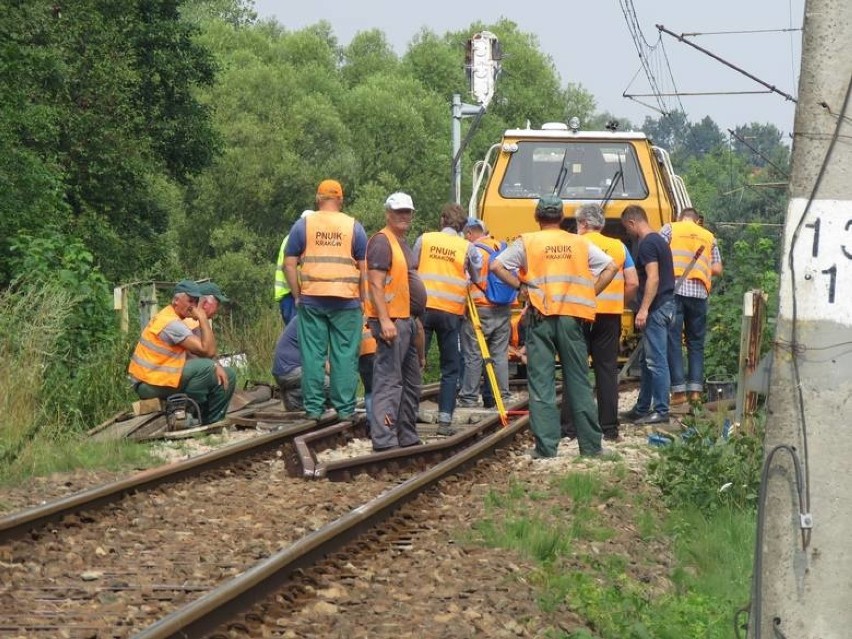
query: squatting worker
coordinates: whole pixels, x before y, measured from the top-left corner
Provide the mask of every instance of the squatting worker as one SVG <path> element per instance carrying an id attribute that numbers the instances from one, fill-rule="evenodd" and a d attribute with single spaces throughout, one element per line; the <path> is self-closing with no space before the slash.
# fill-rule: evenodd
<path id="1" fill-rule="evenodd" d="M 641 206 L 631 205 L 624 209 L 621 218 L 622 224 L 629 235 L 638 241 L 635 262 L 639 279 L 639 288 L 637 296 L 638 308 L 634 319 L 636 328 L 642 332 L 642 348 L 640 391 L 636 405 L 619 416 L 636 424 L 650 424 L 669 423 L 669 409 L 670 377 L 667 354 L 669 334 L 675 313 L 674 292 L 674 275 L 671 252 L 667 243 L 649 224 L 646 213 Z"/>
<path id="2" fill-rule="evenodd" d="M 290 322 L 285 327 L 277 341 L 273 358 L 272 373 L 278 385 L 285 410 L 290 411 L 302 411 L 304 407 L 301 387 L 302 369 L 302 363 L 299 345 L 298 322 Z"/>
<path id="3" fill-rule="evenodd" d="M 568 394 L 581 455 L 596 456 L 601 454 L 601 432 L 587 374 L 588 356 L 584 330 L 586 323 L 595 320 L 596 297 L 612 280 L 619 270 L 613 259 L 596 246 L 559 227 L 563 217 L 563 202 L 558 196 L 545 196 L 538 201 L 534 214 L 541 230 L 524 234 L 492 262 L 491 270 L 507 283 L 519 289 L 523 282 L 527 287 L 531 307 L 527 314 L 526 347 L 531 427 L 535 437 L 535 447 L 531 454 L 533 458 L 555 457 L 561 433 L 559 410 L 556 404 L 555 378 L 557 354 L 563 370 L 563 393 Z M 521 278 L 510 273 L 510 269 L 518 269 Z"/>
<path id="4" fill-rule="evenodd" d="M 136 392 L 141 399 L 164 398 L 177 393 L 184 393 L 199 405 L 203 425 L 223 420 L 235 386 L 232 381 L 217 375 L 216 363 L 211 359 L 216 354 L 216 341 L 206 313 L 198 303 L 202 293 L 197 284 L 190 280 L 183 280 L 176 285 L 171 303 L 153 317 L 143 331 L 132 356 L 128 369 Z M 187 317 L 197 320 L 200 335 L 195 335 L 184 322 Z M 189 353 L 197 356 L 191 359 L 187 357 Z"/>
<path id="5" fill-rule="evenodd" d="M 316 196 L 317 212 L 299 220 L 293 226 L 286 247 L 285 272 L 298 312 L 300 353 L 302 357 L 302 392 L 305 411 L 309 419 L 318 419 L 323 413 L 325 399 L 323 389 L 326 359 L 329 364 L 329 391 L 331 404 L 341 420 L 350 419 L 355 411 L 358 376 L 357 363 L 363 323 L 362 306 L 362 293 L 365 289 L 365 263 L 367 236 L 361 224 L 342 212 L 343 190 L 339 182 L 325 179 L 318 187 Z"/>
<path id="6" fill-rule="evenodd" d="M 602 250 L 614 260 L 619 270 L 608 286 L 596 296 L 596 318 L 588 327 L 588 342 L 594 370 L 598 417 L 604 439 L 615 441 L 619 438 L 618 406 L 618 357 L 622 315 L 626 304 L 631 303 L 638 287 L 638 278 L 632 257 L 622 241 L 601 234 L 605 224 L 604 213 L 600 205 L 592 203 L 580 206 L 575 213 L 578 234 Z M 563 429 L 566 419 L 567 400 L 563 400 Z M 572 428 L 567 435 L 575 436 Z"/>
<path id="7" fill-rule="evenodd" d="M 374 450 L 378 451 L 420 444 L 416 426 L 422 377 L 421 363 L 417 343 L 422 330 L 416 316 L 425 307 L 426 291 L 413 266 L 413 255 L 405 240 L 415 211 L 412 199 L 408 194 L 398 192 L 390 195 L 385 202 L 386 226 L 369 240 L 367 252 L 369 295 L 366 305 L 368 324 L 378 343 L 374 360 L 370 433 Z"/>
<path id="8" fill-rule="evenodd" d="M 440 358 L 441 375 L 438 406 L 438 435 L 452 435 L 456 432 L 451 425 L 456 399 L 461 365 L 460 336 L 466 309 L 468 282 L 478 283 L 483 260 L 479 250 L 470 242 L 459 235 L 468 219 L 465 211 L 459 204 L 446 204 L 442 209 L 440 219 L 441 231 L 427 232 L 416 240 L 413 250 L 415 265 L 427 292 L 426 309 L 423 319 L 425 334 L 425 348 L 428 353 L 433 333 L 437 335 Z"/>
<path id="9" fill-rule="evenodd" d="M 671 246 L 675 279 L 675 317 L 669 334 L 668 351 L 671 385 L 671 405 L 701 402 L 704 378 L 704 350 L 707 321 L 708 299 L 712 286 L 712 277 L 720 276 L 723 270 L 721 254 L 714 235 L 699 224 L 699 213 L 693 208 L 686 208 L 680 213 L 679 221 L 665 225 L 659 233 Z M 684 336 L 687 350 L 687 370 L 685 375 L 683 359 L 682 344 Z M 693 259 L 700 246 L 703 252 L 690 268 Z"/>
<path id="10" fill-rule="evenodd" d="M 224 294 L 219 286 L 211 281 L 198 284 L 201 295 L 198 301 L 198 305 L 205 313 L 209 322 L 213 320 L 217 314 L 221 304 L 227 303 L 231 300 Z M 215 375 L 219 381 L 226 389 L 236 383 L 236 373 L 232 368 L 223 366 L 216 361 Z M 195 336 L 201 338 L 200 322 L 194 318 L 188 317 L 183 320 Z M 186 358 L 191 359 L 197 357 L 189 351 Z M 213 353 L 215 357 L 219 353 Z"/>

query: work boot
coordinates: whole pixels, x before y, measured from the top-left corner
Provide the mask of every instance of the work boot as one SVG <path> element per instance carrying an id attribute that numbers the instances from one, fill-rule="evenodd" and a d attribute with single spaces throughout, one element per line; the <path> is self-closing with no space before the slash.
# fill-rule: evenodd
<path id="1" fill-rule="evenodd" d="M 451 424 L 446 422 L 441 422 L 436 430 L 436 434 L 440 436 L 450 436 L 455 435 L 457 431 L 453 428 Z"/>
<path id="2" fill-rule="evenodd" d="M 692 404 L 700 404 L 703 402 L 702 391 L 690 391 L 689 394 L 688 401 Z"/>
<path id="3" fill-rule="evenodd" d="M 672 392 L 670 402 L 670 407 L 679 406 L 687 403 L 687 393 L 683 391 Z"/>
<path id="4" fill-rule="evenodd" d="M 644 416 L 648 415 L 650 411 L 648 412 L 641 412 L 637 410 L 635 406 L 627 411 L 623 411 L 619 413 L 618 418 L 622 421 L 630 423 L 635 423 Z"/>

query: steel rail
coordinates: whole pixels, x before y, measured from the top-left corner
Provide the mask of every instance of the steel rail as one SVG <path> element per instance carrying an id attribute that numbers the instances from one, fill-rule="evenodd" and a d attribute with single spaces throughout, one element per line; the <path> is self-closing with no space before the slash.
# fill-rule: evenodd
<path id="1" fill-rule="evenodd" d="M 175 482 L 283 445 L 300 435 L 337 422 L 337 415 L 330 410 L 319 420 L 301 420 L 287 427 L 234 444 L 185 460 L 145 470 L 126 478 L 98 486 L 8 515 L 0 519 L 0 543 L 20 537 L 30 530 L 68 515 L 114 503 L 124 497 L 135 492 L 151 490 L 162 485 Z M 249 406 L 228 417 L 235 422 L 245 426 L 255 412 L 265 420 L 272 421 L 287 414 L 276 413 Z M 421 399 L 432 396 L 439 391 L 439 383 L 422 386 Z"/>
<path id="2" fill-rule="evenodd" d="M 317 459 L 316 453 L 333 447 L 338 442 L 352 439 L 364 429 L 364 424 L 344 422 L 298 436 L 294 439 L 295 459 L 287 460 L 296 467 L 287 470 L 292 474 L 309 479 L 325 478 L 334 481 L 347 481 L 357 474 L 387 471 L 396 472 L 406 467 L 437 463 L 470 446 L 472 441 L 483 438 L 502 425 L 500 413 L 488 413 L 483 419 L 451 436 L 430 442 L 352 457 L 338 459 L 321 463 Z M 515 411 L 527 405 L 528 401 L 525 399 L 509 407 Z"/>
<path id="3" fill-rule="evenodd" d="M 428 470 L 406 481 L 373 500 L 357 508 L 335 521 L 311 533 L 294 544 L 262 561 L 235 578 L 222 584 L 186 606 L 170 614 L 138 634 L 134 639 L 155 639 L 199 637 L 214 630 L 239 612 L 248 608 L 285 584 L 295 571 L 308 566 L 344 546 L 359 535 L 390 516 L 398 508 L 448 476 L 456 473 L 498 448 L 506 445 L 528 425 L 529 417 L 525 416 L 502 428 Z"/>
<path id="4" fill-rule="evenodd" d="M 333 423 L 337 418 L 333 412 L 328 412 L 320 421 L 306 420 L 295 423 L 288 427 L 231 445 L 185 460 L 145 470 L 126 478 L 75 493 L 71 495 L 3 517 L 0 521 L 0 543 L 19 537 L 33 528 L 75 513 L 113 503 L 127 495 L 138 491 L 149 490 L 161 485 L 178 481 L 185 478 L 277 447 L 308 431 Z"/>

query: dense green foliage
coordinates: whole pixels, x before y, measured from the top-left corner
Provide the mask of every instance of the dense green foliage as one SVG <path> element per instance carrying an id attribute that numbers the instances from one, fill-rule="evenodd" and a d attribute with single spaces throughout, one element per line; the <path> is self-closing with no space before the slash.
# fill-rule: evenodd
<path id="1" fill-rule="evenodd" d="M 737 433 L 729 437 L 723 437 L 718 427 L 697 421 L 690 431 L 661 450 L 659 458 L 650 462 L 651 482 L 659 487 L 667 505 L 673 508 L 693 508 L 709 515 L 721 509 L 756 509 L 763 454 L 761 439 L 751 434 Z"/>

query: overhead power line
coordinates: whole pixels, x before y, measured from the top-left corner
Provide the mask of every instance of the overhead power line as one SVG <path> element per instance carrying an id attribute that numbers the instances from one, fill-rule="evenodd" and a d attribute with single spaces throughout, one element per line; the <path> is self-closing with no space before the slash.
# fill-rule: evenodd
<path id="1" fill-rule="evenodd" d="M 748 34 L 771 33 L 781 33 L 802 31 L 802 28 L 794 28 L 767 29 L 739 30 L 714 31 L 708 32 L 685 32 L 681 34 L 685 37 L 692 37 L 716 35 L 733 35 Z"/>
<path id="2" fill-rule="evenodd" d="M 685 37 L 686 34 L 678 34 L 664 27 L 663 25 L 657 24 L 656 27 L 661 33 L 664 33 L 690 46 L 714 59 L 772 91 L 784 97 L 789 101 L 796 103 L 797 99 L 791 95 L 782 91 L 773 85 L 768 83 L 754 75 L 726 60 L 714 53 L 692 42 Z"/>

